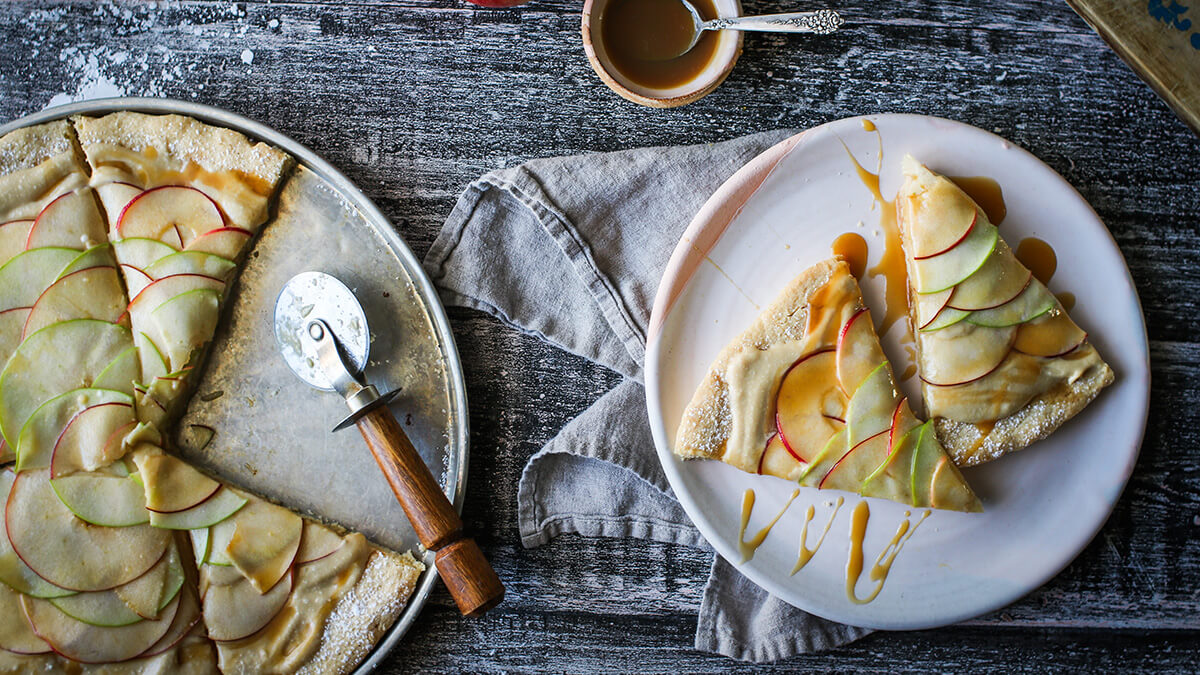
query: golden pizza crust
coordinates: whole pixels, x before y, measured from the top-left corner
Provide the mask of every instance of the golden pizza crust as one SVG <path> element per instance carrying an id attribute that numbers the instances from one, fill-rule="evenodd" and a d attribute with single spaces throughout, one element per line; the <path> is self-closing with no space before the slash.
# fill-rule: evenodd
<path id="1" fill-rule="evenodd" d="M 65 119 L 15 130 L 0 138 L 0 222 L 36 217 L 43 207 L 58 196 L 87 184 L 87 172 L 72 129 Z"/>
<path id="2" fill-rule="evenodd" d="M 733 428 L 732 411 L 729 400 L 729 387 L 725 374 L 731 361 L 749 347 L 764 350 L 777 343 L 801 341 L 804 337 L 808 315 L 807 303 L 812 295 L 833 277 L 839 266 L 845 268 L 846 264 L 839 260 L 826 260 L 811 267 L 790 282 L 780 294 L 739 337 L 722 349 L 686 408 L 675 438 L 674 452 L 684 458 L 726 460 L 728 445 Z M 743 466 L 744 462 L 728 462 L 746 471 L 755 472 L 756 466 Z M 855 304 L 862 307 L 860 296 Z"/>
<path id="3" fill-rule="evenodd" d="M 1064 423 L 1084 409 L 1103 389 L 1114 381 L 1114 372 L 1101 360 L 1097 366 L 1090 369 L 1079 379 L 1069 382 L 1036 397 L 1015 413 L 996 422 L 991 429 L 938 417 L 935 423 L 939 439 L 957 465 L 965 467 L 978 465 L 1023 448 L 1050 435 Z M 1086 343 L 1077 349 L 1095 350 L 1090 344 Z"/>

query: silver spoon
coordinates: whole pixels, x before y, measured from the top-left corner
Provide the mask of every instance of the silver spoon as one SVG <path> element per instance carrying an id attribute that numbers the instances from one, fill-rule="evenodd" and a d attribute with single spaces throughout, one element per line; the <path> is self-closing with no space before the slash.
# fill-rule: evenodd
<path id="1" fill-rule="evenodd" d="M 755 16 L 723 17 L 706 21 L 701 17 L 696 8 L 689 0 L 679 0 L 691 16 L 694 27 L 694 33 L 688 45 L 679 53 L 664 58 L 674 58 L 686 53 L 696 45 L 705 30 L 727 30 L 821 34 L 835 33 L 845 20 L 835 11 L 827 9 L 812 11 Z"/>

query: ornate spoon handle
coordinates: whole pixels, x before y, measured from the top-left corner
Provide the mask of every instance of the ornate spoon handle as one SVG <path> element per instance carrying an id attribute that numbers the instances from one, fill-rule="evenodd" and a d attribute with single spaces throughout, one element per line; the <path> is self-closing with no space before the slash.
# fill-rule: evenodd
<path id="1" fill-rule="evenodd" d="M 829 34 L 836 31 L 845 22 L 836 11 L 825 9 L 816 11 L 740 17 L 719 18 L 705 22 L 702 26 L 704 30 L 728 30 L 799 33 Z"/>

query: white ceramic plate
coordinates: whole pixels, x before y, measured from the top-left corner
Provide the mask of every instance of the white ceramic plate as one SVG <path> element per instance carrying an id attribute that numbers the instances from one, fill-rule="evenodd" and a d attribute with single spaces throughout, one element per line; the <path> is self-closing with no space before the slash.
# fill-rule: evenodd
<path id="1" fill-rule="evenodd" d="M 659 456 L 675 492 L 705 537 L 730 563 L 740 563 L 737 541 L 743 492 L 753 487 L 758 497 L 748 532 L 756 532 L 778 513 L 795 487 L 784 480 L 748 474 L 716 461 L 681 461 L 670 450 L 681 414 L 714 357 L 799 272 L 830 255 L 832 241 L 847 230 L 861 233 L 869 243 L 873 265 L 884 251 L 877 203 L 857 174 L 848 152 L 874 172 L 882 150 L 881 193 L 890 200 L 900 184 L 900 160 L 908 152 L 944 175 L 993 177 L 1000 184 L 1009 211 L 1000 229 L 1011 245 L 1033 235 L 1050 243 L 1058 254 L 1058 270 L 1049 284 L 1052 291 L 1075 293 L 1078 302 L 1071 314 L 1116 373 L 1116 381 L 1092 405 L 1050 437 L 1023 451 L 963 473 L 984 502 L 983 515 L 934 511 L 902 549 L 878 598 L 864 606 L 850 602 L 845 589 L 851 507 L 863 498 L 853 494 L 804 488 L 752 559 L 738 568 L 763 588 L 799 608 L 838 622 L 881 629 L 920 629 L 953 623 L 1003 607 L 1047 582 L 1081 552 L 1107 519 L 1134 467 L 1145 427 L 1149 392 L 1149 361 L 1144 319 L 1128 270 L 1112 237 L 1092 209 L 1064 179 L 1032 155 L 994 135 L 961 123 L 923 116 L 883 115 L 841 120 L 809 130 L 775 146 L 745 166 L 713 195 L 690 225 L 668 265 L 655 302 L 648 349 L 646 381 L 649 413 Z M 869 499 L 871 514 L 864 548 L 867 569 L 894 534 L 907 508 L 885 500 Z M 846 499 L 822 548 L 803 570 L 791 576 L 807 505 L 817 507 L 810 547 L 839 495 Z M 899 321 L 883 339 L 898 374 L 906 366 Z M 863 283 L 865 298 L 877 318 L 883 314 L 883 278 L 868 278 Z M 916 377 L 901 386 L 919 401 Z M 865 574 L 857 589 L 862 597 L 872 588 Z M 869 119 L 879 132 L 868 132 L 862 120 Z"/>

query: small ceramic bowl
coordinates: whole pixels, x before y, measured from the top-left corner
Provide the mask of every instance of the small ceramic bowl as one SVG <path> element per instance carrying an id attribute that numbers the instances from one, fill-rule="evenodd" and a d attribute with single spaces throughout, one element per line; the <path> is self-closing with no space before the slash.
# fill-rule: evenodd
<path id="1" fill-rule="evenodd" d="M 743 33 L 739 31 L 719 31 L 716 51 L 708 64 L 694 79 L 675 87 L 663 89 L 649 87 L 635 83 L 620 73 L 610 60 L 598 30 L 593 34 L 592 23 L 603 13 L 610 0 L 586 0 L 583 7 L 582 24 L 582 38 L 585 51 L 593 69 L 608 86 L 625 99 L 642 105 L 659 108 L 667 108 L 681 106 L 698 100 L 717 88 L 732 70 L 742 50 Z M 713 0 L 719 17 L 735 17 L 741 14 L 740 0 Z"/>

